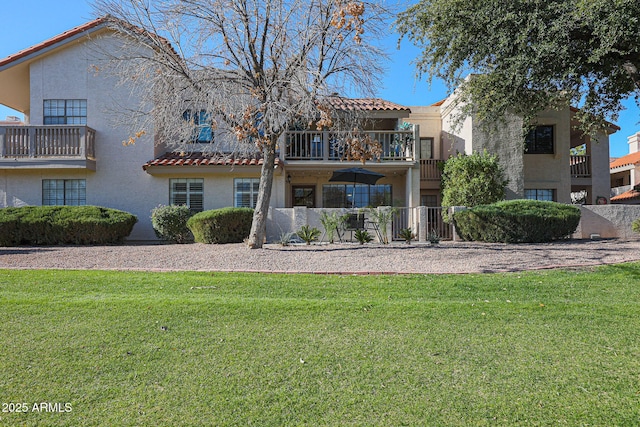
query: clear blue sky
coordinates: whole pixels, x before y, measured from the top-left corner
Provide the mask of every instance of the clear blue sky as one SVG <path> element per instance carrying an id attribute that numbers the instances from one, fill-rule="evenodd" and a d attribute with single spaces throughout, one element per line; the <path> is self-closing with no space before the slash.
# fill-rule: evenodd
<path id="1" fill-rule="evenodd" d="M 0 59 L 93 19 L 92 2 L 83 0 L 16 0 L 2 6 L 2 23 L 0 27 Z M 418 50 L 405 40 L 401 45 L 401 50 L 396 49 L 397 36 L 390 35 L 386 43 L 391 60 L 387 66 L 388 70 L 384 79 L 384 86 L 377 91 L 379 97 L 405 106 L 428 105 L 447 97 L 447 89 L 441 84 L 435 82 L 431 88 L 423 81 L 417 81 L 411 61 L 417 56 Z M 631 99 L 625 104 L 627 108 L 616 123 L 622 129 L 611 136 L 611 155 L 616 157 L 628 154 L 627 137 L 640 130 L 640 111 Z M 9 115 L 17 115 L 14 111 L 0 105 L 0 120 Z"/>

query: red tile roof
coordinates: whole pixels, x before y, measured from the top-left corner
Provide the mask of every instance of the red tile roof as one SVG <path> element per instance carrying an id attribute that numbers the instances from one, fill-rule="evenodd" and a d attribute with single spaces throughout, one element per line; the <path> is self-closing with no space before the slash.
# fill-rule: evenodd
<path id="1" fill-rule="evenodd" d="M 69 30 L 33 46 L 18 52 L 0 60 L 0 67 L 4 66 L 17 60 L 30 55 L 74 36 L 80 34 L 106 22 L 106 18 L 101 17 Z"/>
<path id="2" fill-rule="evenodd" d="M 624 166 L 640 163 L 640 152 L 635 152 L 616 159 L 609 164 L 611 169 Z"/>
<path id="3" fill-rule="evenodd" d="M 146 171 L 148 167 L 153 166 L 261 166 L 263 163 L 263 157 L 259 154 L 248 156 L 241 156 L 225 155 L 197 152 L 186 153 L 172 152 L 167 152 L 159 157 L 144 164 L 142 168 Z M 276 157 L 276 165 L 279 164 L 279 159 Z"/>
<path id="4" fill-rule="evenodd" d="M 610 198 L 611 202 L 623 201 L 628 200 L 640 198 L 640 191 L 639 191 L 635 189 L 631 189 L 619 195 Z"/>
<path id="5" fill-rule="evenodd" d="M 410 108 L 397 104 L 378 98 L 349 98 L 337 96 L 328 97 L 332 107 L 339 110 L 364 111 L 405 111 L 410 112 Z"/>

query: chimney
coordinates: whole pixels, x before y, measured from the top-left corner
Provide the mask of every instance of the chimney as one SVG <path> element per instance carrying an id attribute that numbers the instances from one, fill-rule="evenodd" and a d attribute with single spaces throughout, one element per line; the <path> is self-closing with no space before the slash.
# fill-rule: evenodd
<path id="1" fill-rule="evenodd" d="M 640 151 L 640 132 L 638 132 L 628 137 L 629 151 L 630 154 L 633 153 Z"/>

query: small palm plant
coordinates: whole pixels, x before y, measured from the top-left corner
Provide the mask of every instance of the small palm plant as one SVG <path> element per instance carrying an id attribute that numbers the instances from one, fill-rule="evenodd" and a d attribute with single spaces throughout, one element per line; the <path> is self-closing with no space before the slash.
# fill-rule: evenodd
<path id="1" fill-rule="evenodd" d="M 339 233 L 340 227 L 341 229 L 349 216 L 345 214 L 341 215 L 337 212 L 326 213 L 328 211 L 321 211 L 320 221 L 325 230 L 327 237 L 330 243 L 334 243 L 335 235 Z"/>
<path id="2" fill-rule="evenodd" d="M 311 242 L 316 241 L 320 235 L 320 230 L 315 227 L 311 228 L 307 225 L 303 225 L 300 229 L 296 234 L 304 241 L 305 241 L 308 246 Z"/>
<path id="3" fill-rule="evenodd" d="M 371 242 L 373 240 L 373 236 L 370 235 L 369 232 L 363 229 L 359 229 L 355 231 L 354 236 L 358 242 L 362 245 L 362 244 Z"/>
<path id="4" fill-rule="evenodd" d="M 436 229 L 432 229 L 428 234 L 427 236 L 427 240 L 433 245 L 440 243 L 440 236 L 437 230 Z"/>
<path id="5" fill-rule="evenodd" d="M 396 208 L 384 208 L 380 209 L 372 208 L 367 211 L 369 212 L 371 221 L 376 224 L 379 230 L 382 237 L 382 244 L 389 244 L 388 233 L 388 226 L 390 225 L 398 211 Z"/>
<path id="6" fill-rule="evenodd" d="M 410 244 L 413 239 L 415 238 L 415 234 L 413 232 L 411 228 L 405 228 L 401 230 L 400 230 L 398 234 L 402 239 L 404 239 L 407 244 Z"/>

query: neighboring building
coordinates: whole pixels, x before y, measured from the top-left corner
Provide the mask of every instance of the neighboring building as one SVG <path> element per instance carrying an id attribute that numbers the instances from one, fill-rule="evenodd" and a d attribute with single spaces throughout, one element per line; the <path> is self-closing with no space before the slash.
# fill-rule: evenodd
<path id="1" fill-rule="evenodd" d="M 599 133 L 595 139 L 584 136 L 576 129 L 577 123 L 574 119 L 577 109 L 552 110 L 541 113 L 538 117 L 535 129 L 530 132 L 523 145 L 522 138 L 522 120 L 513 116 L 508 123 L 491 132 L 484 131 L 473 117 L 468 117 L 461 125 L 454 125 L 454 118 L 457 107 L 452 96 L 428 107 L 411 107 L 412 113 L 408 121 L 420 125 L 420 143 L 423 147 L 420 153 L 421 177 L 421 197 L 423 204 L 440 203 L 439 178 L 435 164 L 455 154 L 487 151 L 498 156 L 508 179 L 506 195 L 507 199 L 525 198 L 570 203 L 572 193 L 586 192 L 586 204 L 595 204 L 599 197 L 609 198 L 608 164 L 609 158 L 609 135 L 620 129 L 612 123 L 606 132 Z M 571 148 L 581 147 L 584 154 L 577 155 L 571 154 Z"/>
<path id="2" fill-rule="evenodd" d="M 215 132 L 201 123 L 202 110 L 183 113 L 198 125 L 197 143 L 191 153 L 177 153 L 161 143 L 155 144 L 152 128 L 133 145 L 122 144 L 129 138 L 126 126 L 113 126 L 109 112 L 131 103 L 129 88 L 116 85 L 113 77 L 95 71 L 99 53 L 121 44 L 120 35 L 107 28 L 104 20 L 97 19 L 37 45 L 0 60 L 0 103 L 25 114 L 25 124 L 0 124 L 0 207 L 55 204 L 92 204 L 121 209 L 137 215 L 139 220 L 130 238 L 143 240 L 155 238 L 150 222 L 150 210 L 161 204 L 187 204 L 194 211 L 230 206 L 253 206 L 256 200 L 262 159 L 257 155 L 251 158 L 204 154 L 197 149 L 215 140 Z M 439 164 L 453 154 L 485 149 L 499 155 L 509 178 L 508 198 L 535 198 L 570 203 L 571 192 L 586 190 L 588 203 L 594 203 L 598 196 L 609 194 L 608 152 L 608 133 L 599 134 L 596 144 L 572 130 L 574 109 L 540 114 L 537 127 L 528 140 L 526 153 L 522 143 L 521 120 L 513 119 L 497 136 L 483 133 L 471 117 L 455 130 L 450 120 L 456 108 L 451 98 L 434 105 L 410 108 L 379 99 L 352 99 L 336 97 L 331 100 L 336 108 L 365 110 L 368 120 L 367 135 L 381 144 L 381 153 L 364 167 L 386 175 L 373 186 L 329 182 L 332 172 L 338 169 L 361 165 L 333 143 L 343 135 L 331 131 L 291 130 L 283 136 L 276 165 L 271 203 L 272 207 L 356 207 L 385 205 L 406 206 L 438 206 L 441 202 Z M 585 144 L 585 155 L 572 156 L 569 149 Z"/>
<path id="3" fill-rule="evenodd" d="M 640 204 L 640 187 L 640 132 L 628 137 L 629 150 L 629 154 L 611 161 L 610 168 L 611 202 L 619 204 Z"/>

